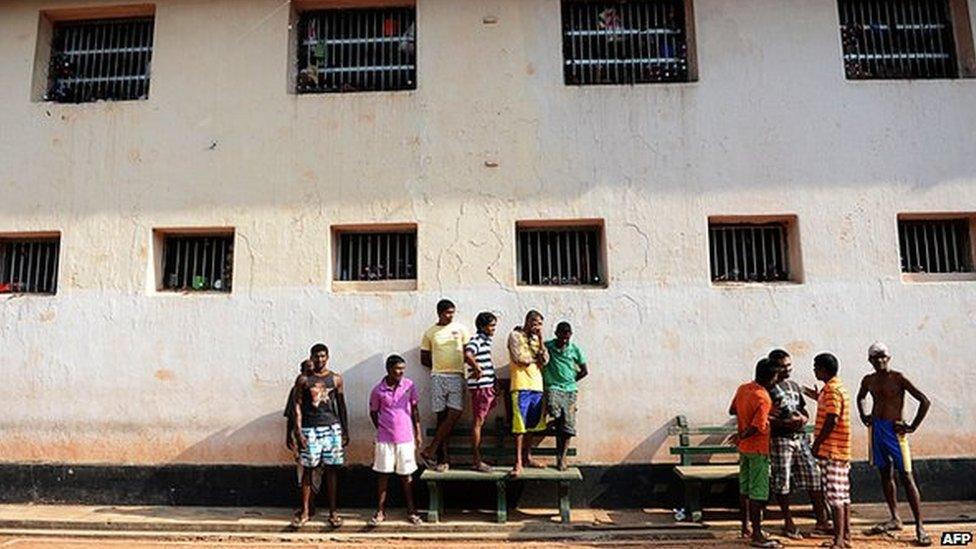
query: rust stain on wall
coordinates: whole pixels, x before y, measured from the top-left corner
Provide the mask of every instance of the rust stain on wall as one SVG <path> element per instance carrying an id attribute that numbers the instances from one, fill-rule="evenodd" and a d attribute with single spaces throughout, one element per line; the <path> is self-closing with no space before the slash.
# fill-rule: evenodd
<path id="1" fill-rule="evenodd" d="M 809 342 L 801 340 L 795 340 L 790 342 L 785 345 L 786 349 L 790 354 L 794 356 L 801 355 L 805 355 L 809 353 L 811 348 L 811 344 Z"/>
<path id="2" fill-rule="evenodd" d="M 154 376 L 158 381 L 171 381 L 175 379 L 175 374 L 171 370 L 163 369 L 157 369 Z"/>

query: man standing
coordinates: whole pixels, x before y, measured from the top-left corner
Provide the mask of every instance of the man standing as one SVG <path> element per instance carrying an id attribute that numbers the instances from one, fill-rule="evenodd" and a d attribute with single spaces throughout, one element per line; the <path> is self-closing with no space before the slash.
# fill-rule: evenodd
<path id="1" fill-rule="evenodd" d="M 464 349 L 464 359 L 470 369 L 467 380 L 468 390 L 470 394 L 473 420 L 471 439 L 474 470 L 481 472 L 491 472 L 491 467 L 483 461 L 481 453 L 481 432 L 488 414 L 495 405 L 496 393 L 496 379 L 491 350 L 492 340 L 497 324 L 497 319 L 492 312 L 480 312 L 476 318 L 476 333 L 466 345 Z"/>
<path id="2" fill-rule="evenodd" d="M 349 442 L 347 414 L 343 391 L 343 381 L 341 375 L 328 369 L 329 351 L 325 344 L 317 343 L 310 351 L 313 368 L 311 374 L 299 376 L 295 389 L 295 408 L 296 438 L 300 452 L 299 461 L 304 468 L 302 479 L 302 511 L 293 523 L 296 528 L 302 526 L 310 518 L 310 506 L 313 495 L 313 471 L 319 467 L 326 467 L 325 473 L 330 511 L 328 521 L 335 529 L 342 525 L 342 521 L 337 512 L 337 468 L 345 463 L 343 449 Z"/>
<path id="3" fill-rule="evenodd" d="M 420 358 L 423 365 L 431 369 L 431 389 L 432 409 L 437 416 L 437 430 L 434 438 L 419 456 L 427 466 L 439 472 L 447 471 L 449 467 L 448 445 L 450 433 L 464 409 L 465 373 L 463 348 L 470 338 L 467 330 L 460 324 L 454 321 L 456 310 L 454 303 L 444 298 L 437 305 L 438 322 L 424 333 L 420 347 Z"/>
<path id="4" fill-rule="evenodd" d="M 554 339 L 546 342 L 546 346 L 549 356 L 549 363 L 543 370 L 544 383 L 548 414 L 555 422 L 557 446 L 557 469 L 564 472 L 567 468 L 567 458 L 569 439 L 576 435 L 575 425 L 576 421 L 578 381 L 588 374 L 586 359 L 581 349 L 571 341 L 572 333 L 572 326 L 566 321 L 557 324 Z"/>
<path id="5" fill-rule="evenodd" d="M 766 537 L 762 530 L 762 519 L 763 509 L 769 496 L 769 464 L 770 430 L 769 415 L 773 404 L 767 390 L 776 382 L 776 372 L 771 361 L 767 358 L 763 358 L 756 364 L 754 380 L 738 387 L 729 410 L 737 419 L 737 432 L 729 439 L 739 447 L 739 480 L 742 509 L 742 533 L 751 535 L 750 546 L 765 548 L 777 548 L 782 546 L 778 541 Z M 751 533 L 746 524 L 746 515 L 751 526 Z"/>
<path id="6" fill-rule="evenodd" d="M 531 458 L 532 439 L 530 434 L 545 430 L 546 425 L 543 404 L 543 394 L 544 386 L 542 369 L 549 361 L 548 353 L 542 339 L 543 315 L 537 311 L 531 310 L 526 314 L 524 325 L 516 327 L 509 336 L 508 347 L 511 363 L 511 395 L 513 412 L 512 429 L 516 445 L 515 464 L 511 472 L 512 477 L 520 477 L 524 464 L 530 467 L 540 468 L 545 466 Z"/>
<path id="7" fill-rule="evenodd" d="M 771 475 L 771 489 L 782 511 L 784 522 L 783 535 L 791 539 L 803 539 L 793 520 L 789 503 L 789 495 L 792 487 L 806 490 L 813 505 L 817 522 L 814 533 L 832 534 L 824 502 L 823 483 L 819 469 L 811 450 L 809 439 L 804 429 L 809 420 L 809 415 L 801 388 L 797 383 L 789 379 L 792 372 L 792 359 L 788 352 L 776 348 L 767 355 L 776 369 L 778 381 L 769 391 L 773 404 L 773 411 L 770 416 L 771 432 L 770 453 Z"/>
<path id="8" fill-rule="evenodd" d="M 820 464 L 825 480 L 825 497 L 827 504 L 831 506 L 833 517 L 834 537 L 831 549 L 844 549 L 851 546 L 850 527 L 850 481 L 849 477 L 851 456 L 850 451 L 851 432 L 850 427 L 850 403 L 849 394 L 838 376 L 839 364 L 837 358 L 829 353 L 821 353 L 814 358 L 814 372 L 817 379 L 826 383 L 819 393 L 815 430 L 815 438 L 812 448 L 813 454 L 820 459 Z"/>
<path id="9" fill-rule="evenodd" d="M 868 359 L 875 371 L 862 379 L 857 398 L 857 404 L 861 422 L 869 428 L 869 456 L 871 463 L 879 469 L 883 490 L 890 514 L 890 519 L 867 530 L 869 536 L 902 529 L 902 523 L 897 512 L 897 495 L 894 472 L 897 471 L 916 521 L 916 544 L 927 547 L 933 542 L 924 528 L 920 507 L 920 495 L 914 479 L 907 434 L 914 432 L 925 418 L 930 406 L 930 400 L 901 373 L 890 369 L 891 355 L 886 345 L 877 341 L 868 348 Z M 920 403 L 914 420 L 907 426 L 903 420 L 904 397 L 907 392 Z M 872 399 L 872 407 L 870 415 L 864 413 L 864 401 L 869 393 Z"/>

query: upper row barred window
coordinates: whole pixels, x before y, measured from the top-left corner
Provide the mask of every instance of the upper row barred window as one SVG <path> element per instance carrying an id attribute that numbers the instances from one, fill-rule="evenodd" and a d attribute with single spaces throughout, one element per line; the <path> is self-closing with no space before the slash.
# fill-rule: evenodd
<path id="1" fill-rule="evenodd" d="M 300 16 L 298 28 L 298 66 L 297 89 L 298 93 L 335 93 L 369 91 L 407 90 L 416 88 L 416 13 L 414 7 L 394 7 L 390 8 L 336 9 L 304 12 Z"/>

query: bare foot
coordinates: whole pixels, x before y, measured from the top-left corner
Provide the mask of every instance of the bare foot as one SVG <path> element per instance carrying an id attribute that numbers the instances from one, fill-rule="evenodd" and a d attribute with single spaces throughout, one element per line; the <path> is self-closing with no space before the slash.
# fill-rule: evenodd
<path id="1" fill-rule="evenodd" d="M 508 475 L 513 478 L 517 478 L 522 474 L 523 470 L 522 466 L 517 464 L 513 468 Z"/>
<path id="2" fill-rule="evenodd" d="M 533 458 L 530 458 L 526 460 L 526 465 L 531 468 L 545 468 L 546 466 L 545 464 Z"/>

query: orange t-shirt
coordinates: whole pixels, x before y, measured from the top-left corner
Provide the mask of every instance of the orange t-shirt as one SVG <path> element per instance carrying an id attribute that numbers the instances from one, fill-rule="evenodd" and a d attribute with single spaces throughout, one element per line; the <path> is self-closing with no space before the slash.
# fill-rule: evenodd
<path id="1" fill-rule="evenodd" d="M 831 380 L 827 382 L 818 397 L 818 406 L 815 427 L 815 437 L 820 435 L 828 413 L 837 415 L 837 421 L 834 428 L 822 443 L 817 457 L 840 461 L 851 461 L 850 397 L 838 376 L 834 376 Z"/>
<path id="2" fill-rule="evenodd" d="M 738 448 L 741 453 L 747 453 L 768 455 L 770 451 L 770 431 L 769 416 L 772 405 L 772 401 L 766 389 L 761 385 L 754 381 L 741 385 L 737 390 L 733 402 L 733 406 L 736 412 L 739 434 L 751 426 L 757 429 L 758 433 L 738 442 Z"/>

